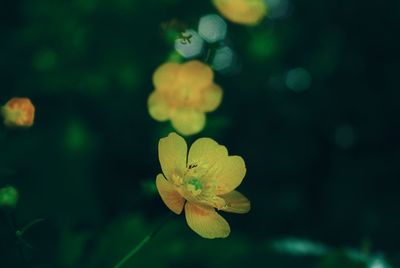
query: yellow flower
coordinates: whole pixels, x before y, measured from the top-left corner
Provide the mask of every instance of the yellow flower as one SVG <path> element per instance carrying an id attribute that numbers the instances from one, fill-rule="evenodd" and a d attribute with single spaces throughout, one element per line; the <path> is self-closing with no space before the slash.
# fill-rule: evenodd
<path id="1" fill-rule="evenodd" d="M 183 64 L 175 63 L 166 63 L 157 68 L 153 76 L 153 82 L 155 89 L 149 97 L 148 102 L 148 107 L 150 115 L 156 120 L 161 121 L 166 121 L 170 119 L 174 128 L 183 135 L 191 135 L 199 132 L 205 127 L 205 112 L 210 112 L 215 110 L 220 104 L 222 97 L 222 89 L 217 85 L 213 83 L 213 72 L 209 66 L 196 60 L 193 60 Z"/>
<path id="2" fill-rule="evenodd" d="M 33 125 L 35 113 L 35 108 L 30 99 L 26 98 L 13 98 L 7 102 L 2 108 L 2 112 L 4 119 L 4 125 L 12 127 L 29 127 Z"/>
<path id="3" fill-rule="evenodd" d="M 264 0 L 211 0 L 220 13 L 229 20 L 236 23 L 240 24 L 249 25 L 255 25 L 259 23 L 266 15 L 267 11 L 267 6 Z"/>
<path id="4" fill-rule="evenodd" d="M 159 143 L 159 158 L 163 174 L 159 174 L 156 179 L 156 185 L 162 199 L 168 208 L 178 215 L 185 209 L 186 221 L 191 229 L 204 238 L 226 238 L 230 232 L 230 227 L 226 220 L 217 213 L 215 209 L 235 213 L 247 213 L 250 209 L 250 201 L 240 193 L 234 190 L 241 184 L 246 172 L 244 160 L 239 156 L 229 156 L 226 147 L 221 145 L 209 138 L 201 138 L 194 141 L 187 155 L 187 145 L 184 139 L 175 133 L 170 133 L 168 137 L 162 138 Z"/>

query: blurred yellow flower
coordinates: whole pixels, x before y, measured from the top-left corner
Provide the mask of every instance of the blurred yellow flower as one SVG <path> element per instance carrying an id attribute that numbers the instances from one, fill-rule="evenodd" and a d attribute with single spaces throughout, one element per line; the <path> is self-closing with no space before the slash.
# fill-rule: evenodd
<path id="1" fill-rule="evenodd" d="M 230 232 L 230 227 L 226 220 L 217 213 L 214 209 L 236 213 L 247 213 L 250 209 L 250 201 L 235 189 L 242 181 L 246 172 L 244 160 L 239 156 L 229 156 L 226 147 L 221 145 L 209 138 L 201 138 L 194 141 L 187 155 L 187 145 L 184 139 L 175 133 L 170 133 L 168 137 L 160 139 L 159 146 L 159 158 L 163 174 L 159 174 L 156 179 L 156 185 L 160 195 L 167 207 L 177 214 L 181 213 L 185 207 L 186 221 L 191 229 L 204 238 L 226 238 Z"/>
<path id="2" fill-rule="evenodd" d="M 4 125 L 11 127 L 29 127 L 33 125 L 35 113 L 35 108 L 30 99 L 28 98 L 13 98 L 7 102 L 2 108 L 2 112 L 4 119 Z"/>
<path id="3" fill-rule="evenodd" d="M 205 112 L 210 112 L 215 110 L 220 104 L 222 97 L 222 89 L 217 85 L 213 83 L 213 71 L 209 66 L 196 60 L 181 64 L 177 63 L 166 63 L 157 68 L 153 76 L 153 82 L 155 89 L 148 98 L 148 107 L 150 115 L 157 121 L 166 121 L 170 119 L 174 128 L 182 134 L 187 135 L 195 134 L 201 131 L 205 125 Z"/>
<path id="4" fill-rule="evenodd" d="M 255 25 L 259 23 L 266 15 L 267 11 L 267 6 L 265 0 L 211 0 L 220 13 L 229 20 L 235 23 L 247 25 Z"/>

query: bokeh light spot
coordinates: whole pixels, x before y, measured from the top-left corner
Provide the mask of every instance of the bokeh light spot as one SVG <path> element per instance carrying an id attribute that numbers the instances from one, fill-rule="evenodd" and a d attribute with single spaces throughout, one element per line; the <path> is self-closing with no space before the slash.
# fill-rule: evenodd
<path id="1" fill-rule="evenodd" d="M 265 0 L 267 4 L 268 8 L 268 17 L 274 19 L 284 18 L 288 16 L 289 14 L 290 8 L 290 4 L 289 0 Z"/>
<path id="2" fill-rule="evenodd" d="M 33 64 L 34 68 L 40 71 L 47 71 L 53 68 L 55 65 L 57 61 L 57 55 L 54 51 L 50 50 L 44 50 L 39 52 L 34 56 L 33 60 Z"/>
<path id="3" fill-rule="evenodd" d="M 235 55 L 232 49 L 226 46 L 224 47 L 218 48 L 215 53 L 212 63 L 212 67 L 217 71 L 223 71 L 228 69 L 232 67 L 234 62 L 234 57 Z"/>
<path id="4" fill-rule="evenodd" d="M 223 19 L 219 16 L 215 14 L 210 14 L 202 17 L 199 22 L 198 31 L 200 36 L 206 41 L 210 43 L 212 43 L 220 41 L 224 39 L 225 39 L 227 31 L 227 25 Z"/>
<path id="5" fill-rule="evenodd" d="M 391 268 L 391 266 L 381 257 L 374 257 L 368 264 L 368 268 Z"/>
<path id="6" fill-rule="evenodd" d="M 301 239 L 295 238 L 288 238 L 273 242 L 272 247 L 275 250 L 281 253 L 299 256 L 320 256 L 324 254 L 328 251 L 327 247 L 322 244 L 308 240 Z"/>
<path id="7" fill-rule="evenodd" d="M 15 208 L 17 204 L 19 198 L 19 194 L 16 188 L 15 188 L 11 186 L 6 186 L 8 187 L 1 188 L 0 191 L 0 207 L 8 207 Z"/>
<path id="8" fill-rule="evenodd" d="M 290 89 L 296 92 L 300 92 L 305 90 L 309 88 L 311 84 L 312 79 L 310 73 L 306 70 L 303 68 L 294 68 L 296 69 L 289 70 L 286 77 L 286 86 Z"/>
<path id="9" fill-rule="evenodd" d="M 275 36 L 269 33 L 265 32 L 261 32 L 254 35 L 250 40 L 248 49 L 250 54 L 254 59 L 259 60 L 263 60 L 272 56 L 276 53 L 278 48 L 278 44 L 277 40 Z"/>
<path id="10" fill-rule="evenodd" d="M 134 89 L 138 84 L 140 80 L 138 71 L 136 67 L 132 66 L 123 66 L 118 73 L 118 76 L 120 83 L 124 88 L 129 89 Z"/>
<path id="11" fill-rule="evenodd" d="M 66 146 L 68 150 L 74 153 L 79 153 L 85 150 L 89 144 L 89 139 L 90 141 L 89 134 L 86 128 L 82 122 L 76 121 L 71 121 L 67 127 L 65 137 Z"/>
<path id="12" fill-rule="evenodd" d="M 343 125 L 338 127 L 335 131 L 334 137 L 335 143 L 338 146 L 344 149 L 347 149 L 353 146 L 355 141 L 355 133 L 354 128 L 350 125 Z"/>
<path id="13" fill-rule="evenodd" d="M 157 190 L 156 186 L 154 182 L 155 181 L 151 179 L 147 179 L 142 181 L 141 182 L 140 186 L 143 193 L 148 196 L 153 196 L 157 194 Z"/>

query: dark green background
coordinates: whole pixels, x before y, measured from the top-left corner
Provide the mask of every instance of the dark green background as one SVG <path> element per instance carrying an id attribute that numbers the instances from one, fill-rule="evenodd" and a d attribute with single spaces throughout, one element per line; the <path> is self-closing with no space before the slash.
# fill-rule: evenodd
<path id="1" fill-rule="evenodd" d="M 229 42 L 236 52 L 242 70 L 234 74 L 216 74 L 216 82 L 224 88 L 224 99 L 217 111 L 209 114 L 207 127 L 199 135 L 186 139 L 191 143 L 196 137 L 208 136 L 227 146 L 230 153 L 244 156 L 248 172 L 239 190 L 252 200 L 252 211 L 245 215 L 224 214 L 233 229 L 230 238 L 218 240 L 204 240 L 189 229 L 183 215 L 174 217 L 125 267 L 304 267 L 327 268 L 368 267 L 352 255 L 363 254 L 371 259 L 381 255 L 394 267 L 400 266 L 399 233 L 400 126 L 399 41 L 400 1 L 292 1 L 292 15 L 279 20 L 269 20 L 252 28 L 228 23 Z M 0 100 L 2 104 L 15 96 L 30 97 L 37 109 L 35 125 L 27 130 L 0 129 L 0 186 L 13 185 L 19 190 L 20 200 L 14 214 L 17 229 L 37 218 L 45 218 L 23 236 L 33 247 L 19 244 L 2 214 L 0 224 L 0 267 L 111 267 L 159 223 L 168 210 L 154 189 L 155 176 L 161 171 L 157 154 L 158 139 L 173 131 L 169 123 L 157 123 L 147 113 L 147 97 L 153 89 L 151 78 L 153 72 L 174 50 L 160 25 L 174 18 L 195 29 L 201 15 L 217 12 L 209 1 L 163 0 L 113 0 L 73 0 L 65 1 L 43 0 L 5 0 L 0 7 Z M 301 238 L 325 244 L 330 249 L 317 256 L 291 251 L 277 250 L 273 243 L 289 237 Z M 309 90 L 294 93 L 281 81 L 287 71 L 298 67 L 305 68 L 313 78 Z"/>

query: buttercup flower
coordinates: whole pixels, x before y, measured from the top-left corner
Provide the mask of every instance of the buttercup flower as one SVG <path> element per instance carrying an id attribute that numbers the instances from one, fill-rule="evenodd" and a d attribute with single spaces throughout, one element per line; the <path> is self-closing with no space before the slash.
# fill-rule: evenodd
<path id="1" fill-rule="evenodd" d="M 184 139 L 175 133 L 171 133 L 168 137 L 162 138 L 159 143 L 159 158 L 163 174 L 159 174 L 156 179 L 156 185 L 162 199 L 168 208 L 180 215 L 184 207 L 187 223 L 191 229 L 204 238 L 226 238 L 230 232 L 230 227 L 226 220 L 218 214 L 215 209 L 235 213 L 247 213 L 250 209 L 250 201 L 235 189 L 242 181 L 246 172 L 244 160 L 239 156 L 229 156 L 226 147 L 221 145 L 209 138 L 201 138 L 194 141 L 187 155 L 187 145 Z"/>
<path id="2" fill-rule="evenodd" d="M 198 133 L 204 128 L 206 119 L 205 112 L 210 112 L 215 110 L 220 104 L 222 97 L 222 89 L 217 85 L 213 83 L 213 72 L 209 66 L 196 60 L 193 60 L 183 64 L 175 63 L 166 63 L 157 68 L 153 76 L 153 81 L 155 89 L 148 99 L 148 107 L 150 115 L 156 120 L 161 121 L 166 121 L 170 119 L 174 128 L 182 134 L 187 135 Z"/>
<path id="3" fill-rule="evenodd" d="M 26 98 L 13 98 L 7 102 L 2 108 L 2 112 L 4 119 L 4 125 L 12 127 L 29 127 L 33 125 L 35 112 L 35 108 L 30 99 Z"/>
<path id="4" fill-rule="evenodd" d="M 253 25 L 257 24 L 266 16 L 267 10 L 267 6 L 265 0 L 211 0 L 220 13 L 229 20 L 235 23 L 247 25 Z"/>

